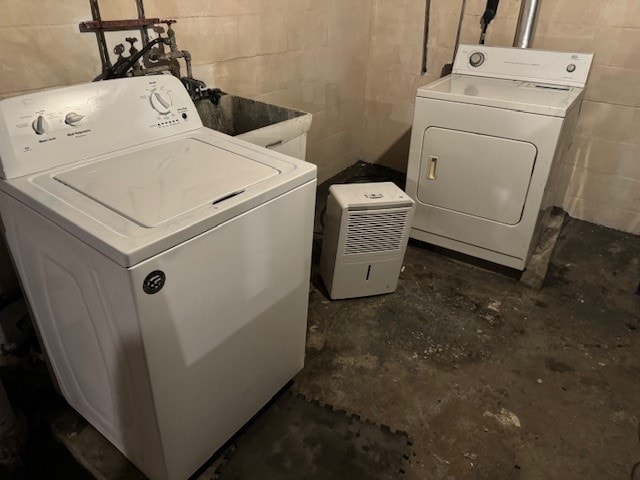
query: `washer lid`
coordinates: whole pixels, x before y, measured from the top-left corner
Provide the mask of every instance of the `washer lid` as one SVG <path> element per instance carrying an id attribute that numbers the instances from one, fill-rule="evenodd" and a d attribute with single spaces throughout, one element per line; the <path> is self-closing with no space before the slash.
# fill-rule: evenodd
<path id="1" fill-rule="evenodd" d="M 124 267 L 130 267 L 216 228 L 297 188 L 315 184 L 317 168 L 311 164 L 203 127 L 196 130 L 78 162 L 74 166 L 64 165 L 51 170 L 0 182 L 0 190 L 36 211 Z"/>
<path id="2" fill-rule="evenodd" d="M 243 192 L 248 188 L 281 173 L 276 168 L 247 157 L 193 138 L 185 138 L 166 145 L 158 145 L 139 152 L 130 152 L 118 157 L 78 167 L 55 175 L 54 179 L 92 199 L 141 226 L 147 228 L 156 227 L 174 218 L 208 204 L 217 204 Z"/>
<path id="3" fill-rule="evenodd" d="M 453 74 L 418 89 L 417 97 L 428 98 L 514 110 L 529 113 L 560 117 L 565 117 L 570 107 L 581 97 L 583 89 L 578 87 L 531 82 L 527 81 L 480 77 L 469 75 Z"/>

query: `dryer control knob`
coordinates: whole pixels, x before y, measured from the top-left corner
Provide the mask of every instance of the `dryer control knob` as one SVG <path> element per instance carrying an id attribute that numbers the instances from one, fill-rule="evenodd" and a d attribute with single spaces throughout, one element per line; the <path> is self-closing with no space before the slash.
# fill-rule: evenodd
<path id="1" fill-rule="evenodd" d="M 575 64 L 569 64 L 567 67 L 567 72 L 571 73 L 575 72 L 577 67 L 576 66 Z"/>
<path id="2" fill-rule="evenodd" d="M 42 115 L 40 115 L 33 121 L 32 126 L 33 129 L 37 135 L 42 135 L 48 131 L 49 129 L 49 125 L 48 123 Z"/>
<path id="3" fill-rule="evenodd" d="M 81 115 L 74 112 L 71 112 L 66 115 L 65 119 L 65 123 L 70 126 L 74 126 L 79 125 L 80 121 L 85 117 Z"/>
<path id="4" fill-rule="evenodd" d="M 469 61 L 470 65 L 477 68 L 483 64 L 485 60 L 485 55 L 481 52 L 475 52 L 470 56 Z"/>
<path id="5" fill-rule="evenodd" d="M 155 90 L 151 94 L 150 98 L 151 104 L 155 110 L 159 113 L 163 115 L 170 113 L 170 109 L 172 105 L 172 101 L 171 98 L 167 92 L 159 92 Z"/>

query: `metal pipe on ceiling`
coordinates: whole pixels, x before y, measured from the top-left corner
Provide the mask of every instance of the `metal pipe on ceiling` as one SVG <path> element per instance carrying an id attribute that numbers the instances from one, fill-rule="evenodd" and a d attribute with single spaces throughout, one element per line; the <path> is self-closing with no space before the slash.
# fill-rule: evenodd
<path id="1" fill-rule="evenodd" d="M 532 46 L 535 32 L 539 8 L 541 0 L 521 0 L 521 8 L 514 43 L 514 47 L 523 48 L 529 48 Z"/>

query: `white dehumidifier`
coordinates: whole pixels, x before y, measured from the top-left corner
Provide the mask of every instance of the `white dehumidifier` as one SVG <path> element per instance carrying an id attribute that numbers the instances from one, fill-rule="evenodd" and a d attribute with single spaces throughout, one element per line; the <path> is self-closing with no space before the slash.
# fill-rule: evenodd
<path id="1" fill-rule="evenodd" d="M 391 182 L 382 183 L 365 183 L 334 185 L 330 187 L 324 219 L 324 234 L 320 265 L 320 272 L 331 299 L 340 299 L 369 296 L 390 293 L 396 290 L 409 236 L 415 205 L 411 198 Z"/>

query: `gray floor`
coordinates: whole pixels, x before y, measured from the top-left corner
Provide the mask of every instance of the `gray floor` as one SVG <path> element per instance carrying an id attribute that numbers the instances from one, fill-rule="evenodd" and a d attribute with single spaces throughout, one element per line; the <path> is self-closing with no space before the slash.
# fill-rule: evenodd
<path id="1" fill-rule="evenodd" d="M 640 278 L 640 238 L 569 218 L 564 227 L 554 253 L 547 282 L 541 292 L 527 288 L 506 272 L 497 272 L 481 268 L 416 243 L 410 245 L 398 291 L 388 296 L 333 302 L 326 299 L 320 279 L 314 271 L 311 296 L 306 367 L 297 377 L 293 389 L 309 397 L 410 434 L 414 441 L 412 463 L 405 476 L 405 480 L 422 479 L 626 479 L 640 455 L 637 432 L 640 409 L 640 297 L 634 294 Z M 57 478 L 79 478 L 80 473 L 64 460 L 65 452 L 35 445 L 30 458 L 33 464 L 58 466 Z M 333 181 L 357 180 L 373 173 L 379 181 L 394 173 L 359 163 Z M 93 441 L 78 443 L 96 458 L 107 458 L 110 444 Z M 317 222 L 314 254 L 316 264 L 321 240 L 321 224 Z M 318 218 L 326 197 L 328 184 L 319 189 Z M 16 478 L 49 478 L 45 472 L 33 472 Z M 123 476 L 123 468 L 104 478 L 139 478 Z"/>
<path id="2" fill-rule="evenodd" d="M 308 396 L 409 433 L 415 441 L 413 463 L 405 479 L 626 479 L 640 456 L 637 431 L 640 414 L 640 298 L 635 293 L 640 277 L 640 238 L 569 218 L 561 233 L 544 287 L 540 292 L 527 288 L 511 276 L 470 265 L 414 242 L 409 247 L 398 291 L 386 296 L 335 302 L 327 300 L 320 279 L 314 275 L 315 290 L 311 295 L 306 368 L 296 378 L 296 389 Z M 367 167 L 352 167 L 352 173 Z M 325 188 L 318 193 L 322 201 Z M 349 173 L 334 180 L 342 181 Z"/>

